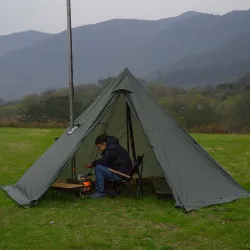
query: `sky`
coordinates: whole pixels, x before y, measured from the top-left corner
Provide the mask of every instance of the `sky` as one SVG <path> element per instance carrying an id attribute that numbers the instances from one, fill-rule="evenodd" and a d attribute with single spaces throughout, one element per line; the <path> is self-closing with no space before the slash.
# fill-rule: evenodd
<path id="1" fill-rule="evenodd" d="M 72 8 L 72 23 L 73 27 L 95 23 L 115 18 L 124 18 L 147 19 L 152 20 L 170 17 L 178 15 L 190 10 L 208 13 L 219 14 L 224 14 L 233 10 L 245 10 L 250 9 L 250 0 L 125 0 L 71 0 Z M 66 0 L 0 0 L 0 35 L 2 35 L 29 30 L 35 30 L 52 33 L 56 33 L 66 29 Z"/>

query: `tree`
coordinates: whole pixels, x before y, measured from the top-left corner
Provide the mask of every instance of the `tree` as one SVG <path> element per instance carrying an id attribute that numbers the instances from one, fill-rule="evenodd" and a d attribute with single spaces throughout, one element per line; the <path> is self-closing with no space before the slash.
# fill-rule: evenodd
<path id="1" fill-rule="evenodd" d="M 20 109 L 18 117 L 17 116 L 18 121 L 26 123 L 31 123 L 36 122 L 40 123 L 53 122 L 67 123 L 69 120 L 69 97 L 65 96 L 49 96 L 51 97 L 47 97 L 42 100 L 38 101 L 33 101 L 28 105 Z M 74 104 L 75 110 L 75 116 L 77 117 L 82 113 L 87 106 L 88 105 L 81 102 L 76 101 Z"/>

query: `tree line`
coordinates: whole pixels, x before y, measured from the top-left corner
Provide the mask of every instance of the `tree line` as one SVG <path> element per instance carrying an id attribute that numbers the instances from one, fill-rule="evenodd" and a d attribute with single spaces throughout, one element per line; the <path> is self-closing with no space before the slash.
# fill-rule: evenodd
<path id="1" fill-rule="evenodd" d="M 193 132 L 220 133 L 250 133 L 250 75 L 240 79 L 237 83 L 227 83 L 221 84 L 215 87 L 209 86 L 201 88 L 192 88 L 188 89 L 171 87 L 158 83 L 143 83 L 154 98 L 175 117 L 178 122 L 188 130 Z M 69 101 L 67 89 L 47 91 L 39 95 L 30 95 L 25 97 L 19 102 L 10 102 L 0 106 L 0 125 L 5 126 L 34 126 L 41 127 L 50 126 L 59 127 L 68 125 L 69 117 Z M 96 84 L 80 85 L 75 88 L 75 115 L 79 116 L 103 90 L 103 89 L 113 78 L 105 79 Z"/>

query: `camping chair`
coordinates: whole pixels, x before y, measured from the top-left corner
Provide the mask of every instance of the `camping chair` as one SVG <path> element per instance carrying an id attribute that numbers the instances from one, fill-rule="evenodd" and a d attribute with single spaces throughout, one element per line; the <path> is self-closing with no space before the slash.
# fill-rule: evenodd
<path id="1" fill-rule="evenodd" d="M 127 186 L 130 192 L 132 192 L 131 187 L 131 181 L 135 184 L 137 184 L 137 190 L 136 197 L 138 200 L 140 193 L 143 197 L 142 175 L 143 163 L 143 161 L 144 155 L 140 156 L 138 156 L 129 174 L 128 175 L 115 170 L 109 168 L 109 172 L 110 171 L 118 175 L 122 178 L 121 181 L 114 179 L 111 180 L 112 184 L 112 192 L 113 190 L 111 197 L 115 197 L 119 195 Z M 136 174 L 138 174 L 138 180 L 135 182 L 132 177 Z M 116 184 L 118 184 L 118 189 L 116 189 Z"/>

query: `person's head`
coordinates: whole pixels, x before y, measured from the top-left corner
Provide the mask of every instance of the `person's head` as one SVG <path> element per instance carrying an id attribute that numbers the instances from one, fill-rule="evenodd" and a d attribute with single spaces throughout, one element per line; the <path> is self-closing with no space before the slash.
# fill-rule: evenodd
<path id="1" fill-rule="evenodd" d="M 96 146 L 102 151 L 104 151 L 106 149 L 107 145 L 107 135 L 101 135 L 97 137 L 95 141 Z"/>

